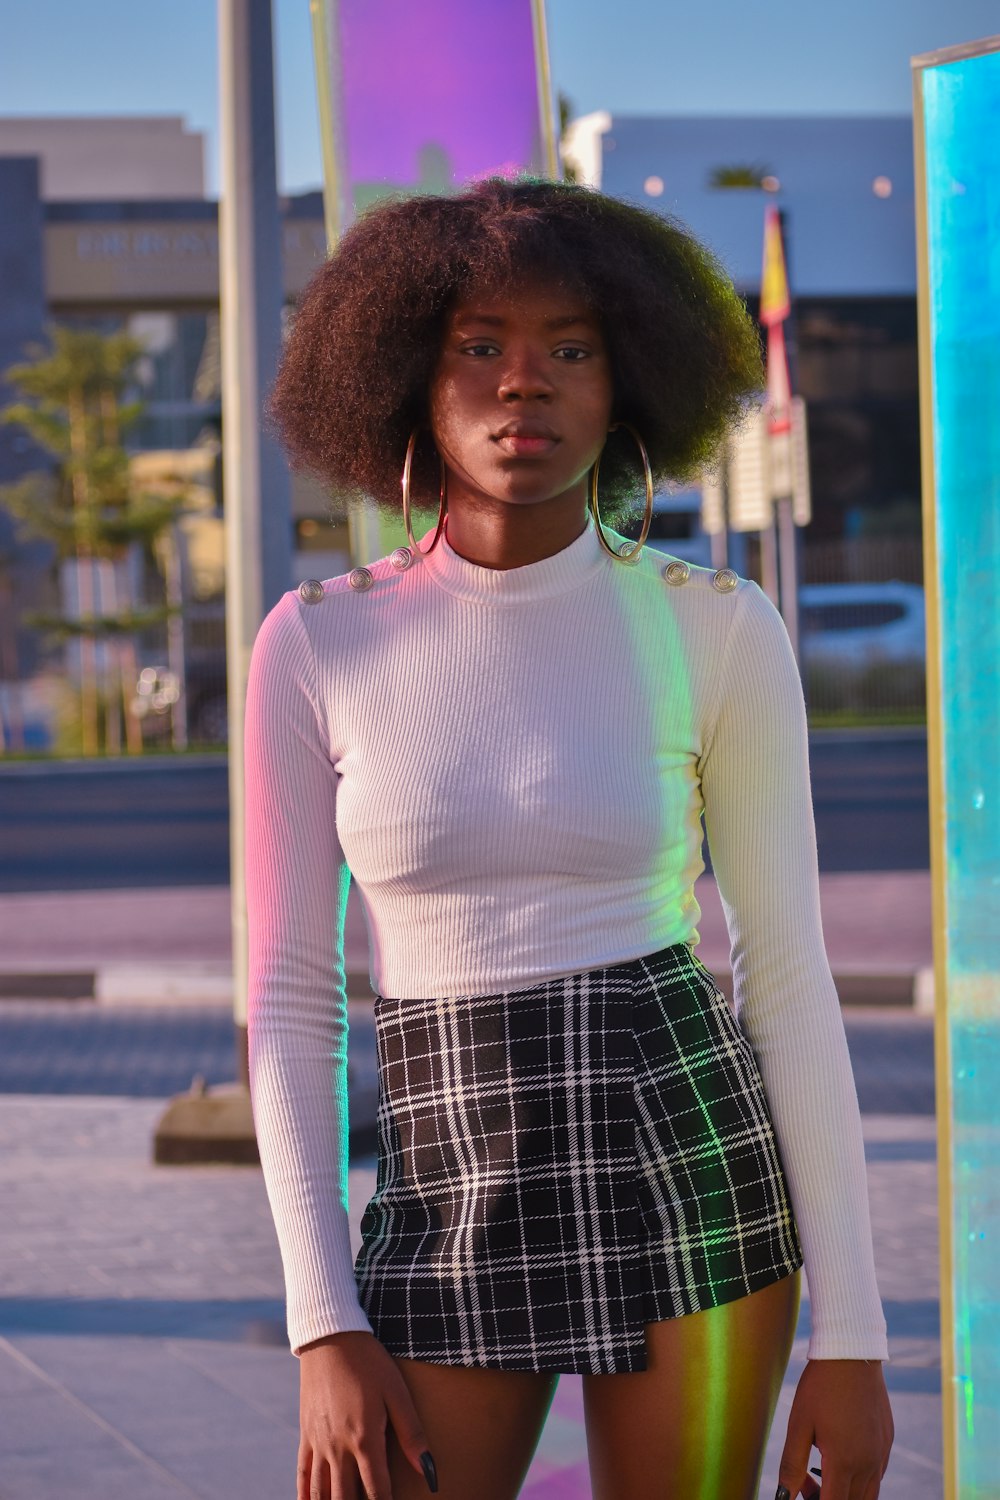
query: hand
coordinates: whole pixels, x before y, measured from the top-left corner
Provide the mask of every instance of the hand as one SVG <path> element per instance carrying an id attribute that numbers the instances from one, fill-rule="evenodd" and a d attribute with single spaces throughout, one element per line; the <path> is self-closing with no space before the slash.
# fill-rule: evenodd
<path id="1" fill-rule="evenodd" d="M 303 1347 L 300 1353 L 300 1443 L 298 1456 L 296 1500 L 358 1500 L 362 1494 L 369 1500 L 392 1500 L 386 1448 L 386 1427 L 390 1423 L 404 1455 L 433 1492 L 437 1489 L 436 1473 L 421 1424 L 400 1370 L 384 1347 L 369 1332 L 354 1331 L 331 1335 Z"/>
<path id="2" fill-rule="evenodd" d="M 894 1437 L 894 1425 L 881 1362 L 852 1359 L 809 1359 L 799 1380 L 788 1421 L 787 1435 L 779 1469 L 779 1489 L 784 1486 L 792 1500 L 800 1493 L 808 1473 L 810 1448 L 814 1445 L 822 1455 L 822 1500 L 876 1500 Z"/>

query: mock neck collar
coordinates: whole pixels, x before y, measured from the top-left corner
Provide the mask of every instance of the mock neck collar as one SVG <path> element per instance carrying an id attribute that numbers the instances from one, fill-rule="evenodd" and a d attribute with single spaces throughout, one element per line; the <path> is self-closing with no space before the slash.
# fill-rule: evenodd
<path id="1" fill-rule="evenodd" d="M 588 511 L 584 529 L 567 547 L 541 560 L 511 569 L 496 569 L 473 563 L 456 552 L 448 541 L 445 526 L 435 547 L 419 561 L 435 584 L 456 597 L 473 602 L 498 605 L 518 605 L 557 596 L 579 587 L 595 576 L 602 567 L 616 564 L 602 549 L 592 517 Z M 421 549 L 429 546 L 434 530 L 434 525 L 418 540 Z M 617 534 L 605 527 L 608 538 L 613 544 L 618 540 Z"/>

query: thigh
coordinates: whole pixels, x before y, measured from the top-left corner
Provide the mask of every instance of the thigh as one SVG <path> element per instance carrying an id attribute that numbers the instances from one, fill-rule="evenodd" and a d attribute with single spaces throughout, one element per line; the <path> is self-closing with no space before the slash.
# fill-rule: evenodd
<path id="1" fill-rule="evenodd" d="M 397 1360 L 427 1434 L 428 1444 L 437 1468 L 440 1500 L 512 1500 L 517 1495 L 534 1453 L 556 1388 L 559 1375 L 438 1365 L 402 1358 Z M 424 1479 L 416 1474 L 390 1436 L 389 1455 L 393 1500 L 426 1500 L 428 1492 Z"/>
<path id="2" fill-rule="evenodd" d="M 800 1274 L 796 1273 L 738 1300 L 647 1326 L 648 1369 L 642 1372 L 584 1376 L 584 1400 L 594 1500 L 666 1500 L 670 1497 L 696 1495 L 708 1500 L 755 1500 L 768 1435 L 794 1337 L 800 1296 Z"/>

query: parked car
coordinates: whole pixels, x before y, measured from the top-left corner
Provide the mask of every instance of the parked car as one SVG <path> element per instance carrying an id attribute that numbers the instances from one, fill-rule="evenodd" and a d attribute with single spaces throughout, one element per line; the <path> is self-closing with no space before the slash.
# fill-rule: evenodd
<path id="1" fill-rule="evenodd" d="M 876 664 L 923 665 L 925 657 L 925 622 L 924 589 L 917 584 L 891 580 L 882 582 L 811 584 L 799 586 L 799 607 L 801 648 L 804 662 L 811 666 L 830 666 L 863 669 Z"/>
<path id="2" fill-rule="evenodd" d="M 228 711 L 226 691 L 226 661 L 224 651 L 203 651 L 189 654 L 186 664 L 186 704 L 189 742 L 223 746 L 228 740 Z M 180 682 L 175 674 L 163 663 L 150 663 L 140 673 L 133 702 L 135 709 L 144 721 L 147 738 L 161 740 L 170 734 L 170 713 L 180 694 Z"/>

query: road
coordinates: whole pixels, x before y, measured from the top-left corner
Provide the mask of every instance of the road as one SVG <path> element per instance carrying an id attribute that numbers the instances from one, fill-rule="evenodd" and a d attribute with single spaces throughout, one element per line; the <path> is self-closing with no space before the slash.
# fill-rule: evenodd
<path id="1" fill-rule="evenodd" d="M 223 754 L 172 758 L 148 756 L 136 761 L 15 762 L 0 766 L 0 891 L 34 891 L 227 883 L 229 878 L 227 759 Z M 825 871 L 928 869 L 929 849 L 926 734 L 922 729 L 904 728 L 864 731 L 817 731 L 810 738 L 812 785 L 821 868 Z"/>
<path id="2" fill-rule="evenodd" d="M 228 1009 L 107 1009 L 85 1001 L 4 1001 L 0 1002 L 0 1093 L 120 1096 L 162 1098 L 187 1090 L 195 1073 L 200 1073 L 210 1086 L 236 1077 L 233 1019 Z M 933 1020 L 908 1010 L 879 1007 L 847 1007 L 843 1014 L 863 1113 L 928 1115 L 934 1112 Z M 370 1038 L 358 1031 L 358 1045 L 370 1045 Z"/>

